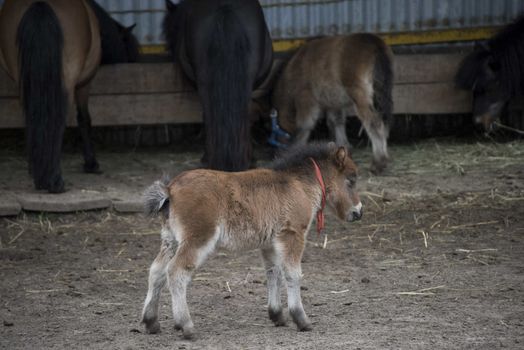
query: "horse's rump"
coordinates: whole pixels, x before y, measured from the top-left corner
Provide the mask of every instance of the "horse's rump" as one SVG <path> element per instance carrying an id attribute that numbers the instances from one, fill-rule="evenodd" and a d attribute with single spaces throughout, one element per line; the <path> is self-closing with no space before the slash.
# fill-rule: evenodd
<path id="1" fill-rule="evenodd" d="M 164 21 L 164 30 L 169 48 L 189 79 L 193 81 L 197 87 L 204 113 L 204 124 L 206 132 L 206 151 L 209 167 L 214 169 L 232 171 L 248 169 L 251 152 L 248 107 L 252 92 L 257 82 L 261 82 L 269 71 L 272 59 L 271 43 L 260 5 L 257 1 L 236 0 L 220 1 L 197 1 L 187 0 L 176 6 L 172 4 L 168 5 L 169 12 Z"/>
<path id="2" fill-rule="evenodd" d="M 75 92 L 74 88 L 78 85 L 85 85 L 93 76 L 100 61 L 100 40 L 97 21 L 93 12 L 83 0 L 59 1 L 9 0 L 4 3 L 0 16 L 0 48 L 3 64 L 11 77 L 15 79 L 20 89 L 20 96 L 26 120 L 28 148 L 30 168 L 37 189 L 47 189 L 51 192 L 60 192 L 64 190 L 60 166 L 60 157 L 63 131 L 65 127 L 67 109 L 73 106 Z"/>

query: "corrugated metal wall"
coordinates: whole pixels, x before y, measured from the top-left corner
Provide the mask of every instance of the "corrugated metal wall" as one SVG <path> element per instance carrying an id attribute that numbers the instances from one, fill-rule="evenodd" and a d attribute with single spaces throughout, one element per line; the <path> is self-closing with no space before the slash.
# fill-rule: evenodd
<path id="1" fill-rule="evenodd" d="M 524 0 L 308 0 L 261 0 L 269 28 L 273 39 L 290 39 L 364 31 L 384 33 L 441 29 L 483 27 L 504 25 L 508 23 L 520 13 L 524 12 Z M 161 23 L 165 6 L 165 0 L 96 0 L 118 20 L 126 24 L 138 23 L 135 31 L 142 45 L 162 44 Z"/>
<path id="2" fill-rule="evenodd" d="M 519 14 L 524 12 L 524 0 L 261 0 L 267 22 L 274 40 L 302 38 L 321 35 L 327 35 L 366 31 L 385 33 L 442 29 L 470 28 L 503 25 L 508 23 Z M 138 24 L 134 31 L 142 45 L 154 45 L 163 44 L 161 25 L 165 9 L 165 0 L 96 0 L 116 19 L 125 25 Z"/>
<path id="3" fill-rule="evenodd" d="M 520 13 L 524 12 L 524 0 L 335 0 L 313 1 L 287 0 L 261 0 L 273 39 L 287 39 L 357 32 L 369 32 L 384 33 L 479 27 L 505 25 Z"/>

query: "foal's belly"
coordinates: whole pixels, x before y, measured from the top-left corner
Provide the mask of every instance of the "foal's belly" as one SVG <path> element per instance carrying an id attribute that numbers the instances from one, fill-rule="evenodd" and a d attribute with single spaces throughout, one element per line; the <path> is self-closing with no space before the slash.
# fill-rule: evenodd
<path id="1" fill-rule="evenodd" d="M 340 84 L 335 84 L 319 83 L 314 89 L 313 94 L 321 107 L 329 109 L 346 109 L 352 105 L 352 101 L 347 92 L 345 88 Z"/>
<path id="2" fill-rule="evenodd" d="M 242 229 L 224 229 L 221 233 L 217 243 L 218 248 L 220 248 L 232 251 L 262 248 L 270 245 L 274 234 L 271 232 L 257 230 L 250 228 L 244 228 Z"/>

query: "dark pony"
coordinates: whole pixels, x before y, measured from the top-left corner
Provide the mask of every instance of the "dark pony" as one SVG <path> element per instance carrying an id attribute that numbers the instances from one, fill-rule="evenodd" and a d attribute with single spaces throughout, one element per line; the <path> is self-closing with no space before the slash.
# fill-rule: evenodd
<path id="1" fill-rule="evenodd" d="M 139 46 L 137 38 L 132 33 L 132 31 L 136 25 L 136 24 L 126 27 L 115 20 L 94 0 L 86 0 L 94 11 L 99 23 L 100 29 L 102 55 L 101 60 L 101 64 L 132 63 L 137 61 L 139 54 Z"/>
<path id="2" fill-rule="evenodd" d="M 272 59 L 272 45 L 260 3 L 255 0 L 226 0 L 222 1 L 208 0 L 185 0 L 176 5 L 166 0 L 167 12 L 163 25 L 169 51 L 180 65 L 184 73 L 196 86 L 202 106 L 206 137 L 206 156 L 209 168 L 230 171 L 238 171 L 248 169 L 251 160 L 250 121 L 248 115 L 248 108 L 252 92 L 263 80 L 270 70 Z"/>
<path id="3" fill-rule="evenodd" d="M 524 15 L 520 15 L 514 22 L 505 27 L 498 33 L 487 41 L 476 46 L 473 52 L 464 58 L 455 76 L 455 83 L 460 88 L 472 91 L 474 100 L 473 111 L 475 122 L 483 125 L 486 130 L 491 130 L 493 122 L 510 99 L 524 93 Z"/>

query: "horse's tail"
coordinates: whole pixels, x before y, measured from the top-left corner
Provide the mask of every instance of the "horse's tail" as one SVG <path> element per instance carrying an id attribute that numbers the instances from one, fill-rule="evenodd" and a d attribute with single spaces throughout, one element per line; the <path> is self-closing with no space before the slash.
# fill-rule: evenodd
<path id="1" fill-rule="evenodd" d="M 373 76 L 374 74 L 373 85 L 373 105 L 376 111 L 381 114 L 385 124 L 388 129 L 392 126 L 393 119 L 392 117 L 393 105 L 392 92 L 394 75 L 393 70 L 392 54 L 390 48 L 381 40 L 381 44 L 378 49 L 375 60 Z"/>
<path id="2" fill-rule="evenodd" d="M 165 176 L 160 180 L 155 181 L 144 193 L 144 206 L 145 211 L 148 216 L 155 216 L 162 212 L 164 213 L 167 218 L 168 214 L 167 209 L 169 205 L 169 193 L 168 186 L 170 181 L 168 177 Z"/>
<path id="3" fill-rule="evenodd" d="M 32 4 L 24 14 L 19 24 L 16 39 L 19 50 L 18 54 L 20 91 L 26 121 L 27 139 L 30 166 L 36 189 L 47 189 L 51 192 L 63 192 L 63 186 L 60 167 L 60 156 L 67 109 L 67 99 L 62 80 L 62 54 L 64 42 L 63 33 L 58 19 L 52 8 L 45 2 L 40 1 Z"/>
<path id="4" fill-rule="evenodd" d="M 250 135 L 250 122 L 248 116 L 248 106 L 252 90 L 251 82 L 248 75 L 248 59 L 251 48 L 245 29 L 230 5 L 220 8 L 215 18 L 215 24 L 207 52 L 209 84 L 207 88 L 208 100 L 205 104 L 204 121 L 206 128 L 206 150 L 210 168 L 228 171 L 239 171 L 247 169 L 249 165 L 251 152 Z"/>

